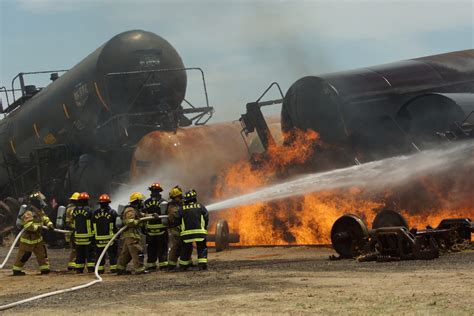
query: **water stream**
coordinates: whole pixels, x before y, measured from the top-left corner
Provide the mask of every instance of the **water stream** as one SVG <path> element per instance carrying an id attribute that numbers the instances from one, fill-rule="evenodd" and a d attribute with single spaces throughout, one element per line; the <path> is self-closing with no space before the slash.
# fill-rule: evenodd
<path id="1" fill-rule="evenodd" d="M 253 192 L 214 203 L 207 206 L 209 211 L 213 211 L 240 206 L 253 204 L 259 202 L 266 202 L 279 199 L 332 189 L 342 189 L 352 187 L 359 187 L 377 192 L 388 188 L 402 185 L 421 176 L 443 172 L 456 172 L 457 167 L 463 166 L 463 170 L 474 170 L 474 141 L 445 145 L 444 146 L 410 155 L 399 156 L 371 162 L 351 167 L 324 172 L 304 175 L 262 188 L 257 189 Z"/>

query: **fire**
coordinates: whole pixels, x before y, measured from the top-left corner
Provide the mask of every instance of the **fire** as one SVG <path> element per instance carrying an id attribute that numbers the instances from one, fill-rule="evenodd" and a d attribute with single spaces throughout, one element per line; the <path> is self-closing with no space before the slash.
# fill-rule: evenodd
<path id="1" fill-rule="evenodd" d="M 394 188 L 382 195 L 375 196 L 361 188 L 352 188 L 344 190 L 334 190 L 309 194 L 298 197 L 234 208 L 219 213 L 214 219 L 225 218 L 229 223 L 231 230 L 240 234 L 240 245 L 274 245 L 329 244 L 331 228 L 336 219 L 345 214 L 350 213 L 360 216 L 370 226 L 379 209 L 384 208 L 399 209 L 411 226 L 422 230 L 427 224 L 435 228 L 443 218 L 468 217 L 474 220 L 474 195 L 472 191 L 474 180 L 465 173 L 473 170 L 460 170 L 457 174 L 425 176 L 403 188 Z M 215 198 L 222 198 L 250 192 L 273 181 L 290 167 L 301 166 L 318 150 L 323 147 L 318 134 L 313 131 L 298 131 L 291 135 L 295 141 L 289 146 L 271 146 L 265 156 L 260 156 L 252 162 L 241 161 L 224 170 L 220 177 L 215 190 Z"/>

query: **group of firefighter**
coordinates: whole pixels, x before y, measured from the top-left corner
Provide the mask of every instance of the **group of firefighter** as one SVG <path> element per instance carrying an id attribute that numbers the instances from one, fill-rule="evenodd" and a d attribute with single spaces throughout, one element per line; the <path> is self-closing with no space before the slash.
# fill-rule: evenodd
<path id="1" fill-rule="evenodd" d="M 99 274 L 105 272 L 105 260 L 108 256 L 110 272 L 120 275 L 133 273 L 127 269 L 128 262 L 132 261 L 134 274 L 144 274 L 154 270 L 184 271 L 193 265 L 192 257 L 193 243 L 196 243 L 199 270 L 207 270 L 207 250 L 206 239 L 209 218 L 207 209 L 197 201 L 197 193 L 193 189 L 184 193 L 178 185 L 169 191 L 169 201 L 162 197 L 163 189 L 159 183 L 153 183 L 149 188 L 151 193 L 147 200 L 141 192 L 135 192 L 130 195 L 129 204 L 124 207 L 120 215 L 110 206 L 111 200 L 107 194 L 100 195 L 96 208 L 91 208 L 89 194 L 85 192 L 71 194 L 65 213 L 65 220 L 66 240 L 72 246 L 68 264 L 68 270 L 74 270 L 78 273 L 93 272 L 102 252 L 119 230 L 118 223 L 124 226 L 120 238 L 111 242 L 98 267 Z M 44 211 L 46 206 L 45 197 L 40 191 L 29 195 L 29 202 L 25 210 L 19 217 L 24 230 L 20 238 L 19 251 L 13 267 L 13 275 L 18 276 L 25 275 L 22 268 L 34 252 L 41 274 L 49 274 L 50 267 L 46 249 L 41 233 L 42 229 L 55 230 L 54 225 Z M 146 263 L 141 241 L 143 233 L 146 238 Z"/>

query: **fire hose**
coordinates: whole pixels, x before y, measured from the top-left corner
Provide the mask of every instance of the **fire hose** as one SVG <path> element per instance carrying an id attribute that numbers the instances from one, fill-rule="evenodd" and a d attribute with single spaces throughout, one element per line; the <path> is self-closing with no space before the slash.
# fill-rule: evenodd
<path id="1" fill-rule="evenodd" d="M 25 230 L 24 227 L 18 234 L 12 244 L 6 256 L 6 257 L 0 266 L 0 269 L 3 269 L 7 262 L 14 248 L 18 242 L 18 241 Z M 71 231 L 58 229 L 57 230 L 56 228 L 52 230 L 59 233 L 71 233 Z M 50 230 L 49 229 L 49 228 L 45 226 L 42 226 L 41 228 Z"/>
<path id="2" fill-rule="evenodd" d="M 60 294 L 74 291 L 86 288 L 103 281 L 102 277 L 98 274 L 99 265 L 106 253 L 108 249 L 113 242 L 128 226 L 123 226 L 111 239 L 105 246 L 96 263 L 94 271 L 95 277 L 96 279 L 85 284 L 80 285 L 65 289 L 55 291 L 35 296 L 15 302 L 8 304 L 0 306 L 0 311 L 4 310 L 23 304 L 36 300 Z M 22 229 L 15 239 L 5 259 L 0 268 L 3 268 L 9 257 L 14 247 L 18 241 L 25 229 Z M 154 216 L 147 217 L 141 218 L 141 221 L 146 221 L 151 220 L 156 218 Z M 64 233 L 69 233 L 70 231 L 55 229 L 53 231 Z M 167 215 L 160 215 L 159 218 L 167 218 Z"/>

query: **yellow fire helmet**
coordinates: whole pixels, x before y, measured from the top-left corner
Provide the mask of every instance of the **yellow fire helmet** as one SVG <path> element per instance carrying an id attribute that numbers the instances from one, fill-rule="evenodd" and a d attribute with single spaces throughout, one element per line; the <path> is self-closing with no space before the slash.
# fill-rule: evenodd
<path id="1" fill-rule="evenodd" d="M 183 192 L 179 186 L 174 186 L 176 187 L 173 187 L 169 193 L 169 197 L 172 198 L 172 199 L 183 195 Z"/>
<path id="2" fill-rule="evenodd" d="M 142 193 L 138 192 L 133 192 L 130 196 L 130 200 L 129 202 L 131 203 L 138 200 L 144 200 L 145 198 L 145 197 Z"/>
<path id="3" fill-rule="evenodd" d="M 71 195 L 70 200 L 74 200 L 74 201 L 78 200 L 80 194 L 79 192 L 75 192 Z"/>

